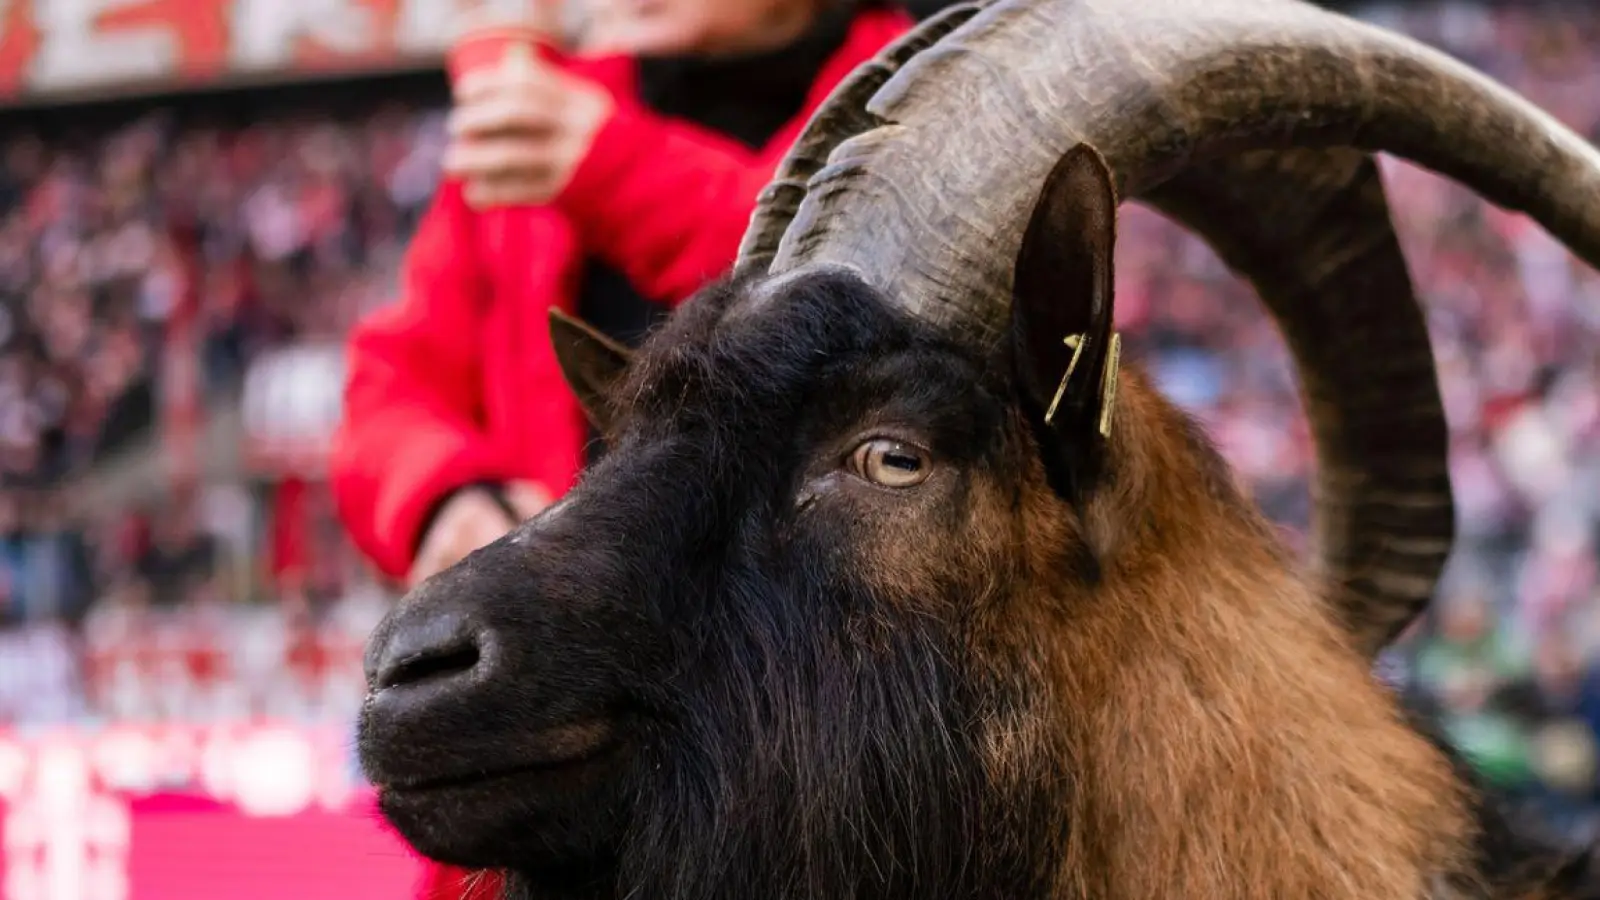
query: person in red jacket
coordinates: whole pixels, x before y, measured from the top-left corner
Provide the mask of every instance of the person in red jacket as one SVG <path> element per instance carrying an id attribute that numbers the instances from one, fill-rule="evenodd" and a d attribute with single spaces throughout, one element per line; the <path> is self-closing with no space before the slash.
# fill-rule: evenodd
<path id="1" fill-rule="evenodd" d="M 398 302 L 361 322 L 350 337 L 343 421 L 334 441 L 330 477 L 342 519 L 356 543 L 385 574 L 414 583 L 492 539 L 569 487 L 584 461 L 587 425 L 556 364 L 546 328 L 549 306 L 576 312 L 626 340 L 649 322 L 642 303 L 674 305 L 729 269 L 758 193 L 811 112 L 843 77 L 911 25 L 910 17 L 892 6 L 820 0 L 610 0 L 622 6 L 608 21 L 609 39 L 632 53 L 537 67 L 513 81 L 492 73 L 458 85 L 446 175 L 407 252 Z"/>
<path id="2" fill-rule="evenodd" d="M 548 308 L 577 313 L 619 339 L 631 343 L 665 310 L 729 270 L 759 192 L 810 115 L 841 79 L 910 27 L 912 19 L 898 8 L 866 0 L 605 0 L 606 55 L 475 73 L 457 82 L 445 177 L 407 252 L 398 302 L 361 322 L 350 337 L 343 421 L 334 441 L 330 477 L 340 514 L 357 545 L 389 576 L 414 584 L 501 535 L 570 487 L 584 461 L 589 428 L 555 361 L 548 334 Z M 438 865 L 429 869 L 424 898 L 491 897 L 496 880 Z"/>

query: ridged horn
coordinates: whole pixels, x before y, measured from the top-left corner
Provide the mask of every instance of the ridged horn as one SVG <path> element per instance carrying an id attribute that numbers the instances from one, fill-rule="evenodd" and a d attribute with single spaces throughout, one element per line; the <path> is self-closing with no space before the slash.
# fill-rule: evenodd
<path id="1" fill-rule="evenodd" d="M 1293 0 L 999 0 L 902 64 L 852 119 L 851 133 L 832 147 L 807 148 L 829 161 L 812 175 L 768 266 L 775 273 L 813 262 L 849 266 L 923 319 L 992 346 L 1002 334 L 1015 255 L 1037 186 L 1063 152 L 1082 141 L 1097 147 L 1117 175 L 1120 197 L 1146 200 L 1200 233 L 1260 291 L 1295 352 L 1319 455 L 1317 538 L 1322 571 L 1357 646 L 1373 655 L 1426 605 L 1451 542 L 1453 512 L 1446 465 L 1446 434 L 1427 337 L 1374 166 L 1364 151 L 1388 151 L 1457 179 L 1504 208 L 1526 212 L 1591 264 L 1600 263 L 1600 152 L 1511 91 L 1420 43 Z"/>
<path id="2" fill-rule="evenodd" d="M 838 85 L 808 123 L 782 161 L 773 180 L 763 189 L 738 253 L 738 267 L 743 271 L 766 271 L 778 249 L 779 242 L 804 197 L 808 180 L 821 169 L 834 147 L 847 138 L 874 127 L 880 123 L 866 111 L 866 103 L 904 63 L 951 32 L 981 8 L 976 4 L 961 4 L 944 9 L 882 49 L 873 59 L 860 65 Z"/>
<path id="3" fill-rule="evenodd" d="M 1202 236 L 1231 268 L 1250 280 L 1274 317 L 1294 356 L 1317 455 L 1313 528 L 1314 565 L 1333 608 L 1360 650 L 1372 658 L 1427 606 L 1454 540 L 1454 505 L 1448 473 L 1449 437 L 1425 321 L 1394 231 L 1376 162 L 1360 150 L 1334 148 L 1255 152 L 1194 166 L 1147 193 L 1146 201 Z"/>

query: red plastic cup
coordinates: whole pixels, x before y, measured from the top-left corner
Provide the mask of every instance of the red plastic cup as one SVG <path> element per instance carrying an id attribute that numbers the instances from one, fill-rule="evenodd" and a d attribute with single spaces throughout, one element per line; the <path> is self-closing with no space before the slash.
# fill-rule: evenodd
<path id="1" fill-rule="evenodd" d="M 469 27 L 460 34 L 448 51 L 446 59 L 447 74 L 453 84 L 469 73 L 487 67 L 527 64 L 539 59 L 554 62 L 560 59 L 559 32 L 549 7 L 537 3 L 535 10 L 539 15 L 530 15 L 511 21 L 485 22 Z"/>

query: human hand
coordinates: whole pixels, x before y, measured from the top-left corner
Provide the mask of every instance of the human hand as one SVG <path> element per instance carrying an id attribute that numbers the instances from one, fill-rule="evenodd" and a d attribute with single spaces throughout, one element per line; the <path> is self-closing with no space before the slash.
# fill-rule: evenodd
<path id="1" fill-rule="evenodd" d="M 534 482 L 518 480 L 507 485 L 504 491 L 506 499 L 519 516 L 519 521 L 525 521 L 537 515 L 553 502 L 553 498 L 543 486 Z"/>
<path id="2" fill-rule="evenodd" d="M 503 507 L 485 488 L 473 487 L 460 490 L 448 500 L 433 519 L 407 578 L 408 585 L 413 587 L 435 574 L 454 565 L 475 550 L 503 536 L 518 524 L 542 511 L 552 500 L 548 491 L 535 482 L 515 481 L 504 488 L 507 501 L 517 514 L 516 521 L 509 517 Z"/>
<path id="3" fill-rule="evenodd" d="M 453 87 L 455 105 L 449 120 L 450 143 L 443 162 L 445 172 L 463 181 L 465 201 L 477 208 L 510 204 L 550 202 L 568 184 L 614 106 L 611 96 L 603 87 L 550 63 L 528 56 L 507 64 L 474 70 L 462 76 Z"/>

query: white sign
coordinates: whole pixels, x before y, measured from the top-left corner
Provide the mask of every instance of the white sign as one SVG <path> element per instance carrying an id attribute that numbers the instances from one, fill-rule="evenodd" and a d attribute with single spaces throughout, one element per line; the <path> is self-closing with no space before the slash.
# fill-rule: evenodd
<path id="1" fill-rule="evenodd" d="M 157 87 L 264 74 L 308 74 L 414 65 L 440 55 L 451 39 L 454 24 L 463 13 L 483 8 L 497 15 L 513 15 L 535 0 L 0 0 L 0 94 L 33 96 L 98 88 Z"/>

